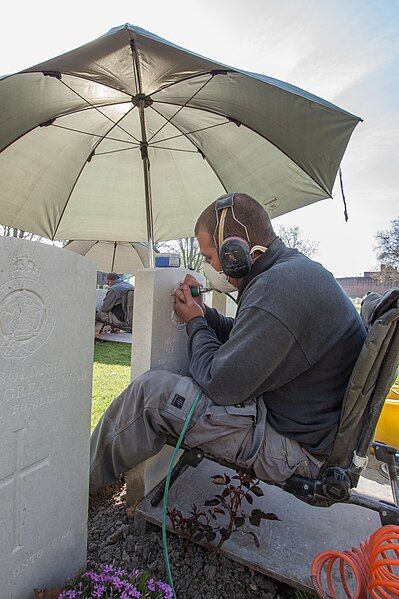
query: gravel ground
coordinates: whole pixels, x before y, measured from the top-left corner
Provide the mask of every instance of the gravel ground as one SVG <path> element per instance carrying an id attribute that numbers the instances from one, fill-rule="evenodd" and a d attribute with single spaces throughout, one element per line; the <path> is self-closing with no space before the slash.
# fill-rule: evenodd
<path id="1" fill-rule="evenodd" d="M 125 485 L 115 485 L 90 500 L 89 512 L 88 555 L 88 566 L 92 568 L 94 564 L 115 562 L 118 566 L 150 571 L 153 575 L 166 581 L 166 576 L 162 553 L 161 532 L 155 525 L 146 535 L 136 531 L 133 524 L 133 518 L 128 516 L 125 500 Z M 277 599 L 293 596 L 286 587 L 277 584 L 270 579 L 228 559 L 221 555 L 211 555 L 199 545 L 191 544 L 184 548 L 179 538 L 169 535 L 169 551 L 176 592 L 179 599 Z"/>

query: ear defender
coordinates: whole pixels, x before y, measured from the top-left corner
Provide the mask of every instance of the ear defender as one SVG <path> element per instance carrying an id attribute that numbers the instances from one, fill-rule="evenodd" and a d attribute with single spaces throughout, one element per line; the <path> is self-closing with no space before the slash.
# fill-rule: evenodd
<path id="1" fill-rule="evenodd" d="M 252 261 L 250 250 L 250 243 L 248 233 L 246 226 L 235 217 L 234 210 L 234 199 L 235 193 L 223 195 L 217 199 L 215 204 L 216 218 L 216 225 L 214 233 L 215 244 L 219 249 L 219 259 L 224 273 L 229 277 L 239 279 L 244 277 L 250 272 Z M 224 229 L 226 216 L 229 209 L 231 210 L 234 220 L 242 226 L 245 232 L 248 241 L 240 237 L 234 236 L 223 240 L 224 236 Z"/>
<path id="2" fill-rule="evenodd" d="M 250 252 L 250 246 L 246 241 L 239 237 L 228 237 L 222 244 L 219 249 L 219 259 L 224 273 L 229 277 L 239 279 L 244 277 L 249 274 L 252 263 Z"/>

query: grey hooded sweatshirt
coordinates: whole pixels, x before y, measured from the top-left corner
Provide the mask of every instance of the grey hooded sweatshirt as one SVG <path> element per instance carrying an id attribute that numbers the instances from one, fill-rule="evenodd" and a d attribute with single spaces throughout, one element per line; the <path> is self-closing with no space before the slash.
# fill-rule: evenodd
<path id="1" fill-rule="evenodd" d="M 296 250 L 289 248 L 277 237 L 265 253 L 255 261 L 240 290 L 236 319 L 226 318 L 213 309 L 206 307 L 206 318 L 196 317 L 187 324 L 189 340 L 190 374 L 217 405 L 234 405 L 255 397 L 265 402 L 268 421 L 276 431 L 298 442 L 319 460 L 329 456 L 338 427 L 345 388 L 365 338 L 365 328 L 352 303 L 335 280 L 331 273 Z"/>

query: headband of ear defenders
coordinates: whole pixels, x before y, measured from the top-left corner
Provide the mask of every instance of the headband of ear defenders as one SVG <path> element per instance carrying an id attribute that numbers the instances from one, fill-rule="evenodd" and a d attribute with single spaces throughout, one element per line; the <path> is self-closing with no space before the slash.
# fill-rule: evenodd
<path id="1" fill-rule="evenodd" d="M 214 234 L 214 240 L 216 245 L 220 249 L 224 239 L 224 232 L 225 222 L 227 214 L 229 208 L 231 209 L 233 218 L 238 224 L 242 226 L 245 231 L 246 237 L 249 245 L 250 241 L 247 228 L 241 221 L 236 218 L 234 211 L 234 199 L 236 192 L 232 193 L 221 196 L 216 200 L 215 204 L 216 220 L 216 224 Z M 218 238 L 216 241 L 216 230 L 218 233 Z M 221 214 L 219 219 L 219 213 Z"/>

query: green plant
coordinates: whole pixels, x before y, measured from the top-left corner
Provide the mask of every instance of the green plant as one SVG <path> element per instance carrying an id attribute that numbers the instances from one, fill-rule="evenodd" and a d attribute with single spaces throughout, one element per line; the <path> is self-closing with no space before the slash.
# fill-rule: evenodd
<path id="1" fill-rule="evenodd" d="M 163 581 L 152 578 L 150 574 L 146 573 L 142 573 L 137 570 L 130 572 L 117 567 L 112 564 L 102 564 L 96 568 L 79 574 L 74 578 L 66 583 L 64 588 L 58 596 L 58 599 L 82 599 L 86 598 L 107 599 L 172 599 L 173 595 L 171 587 Z"/>
<path id="2" fill-rule="evenodd" d="M 244 507 L 252 505 L 254 496 L 259 497 L 265 495 L 259 485 L 259 481 L 246 472 L 238 472 L 231 478 L 226 474 L 212 476 L 213 483 L 224 487 L 223 491 L 204 502 L 204 507 L 200 509 L 193 505 L 188 516 L 183 515 L 182 511 L 172 507 L 168 512 L 173 529 L 186 539 L 194 541 L 205 541 L 208 548 L 216 552 L 220 551 L 223 544 L 247 522 L 255 527 L 259 527 L 262 520 L 280 520 L 274 513 L 266 513 L 259 509 L 252 509 L 248 514 Z M 255 544 L 259 548 L 259 537 L 252 531 L 244 531 L 252 537 Z M 223 525 L 219 522 L 223 516 Z"/>

